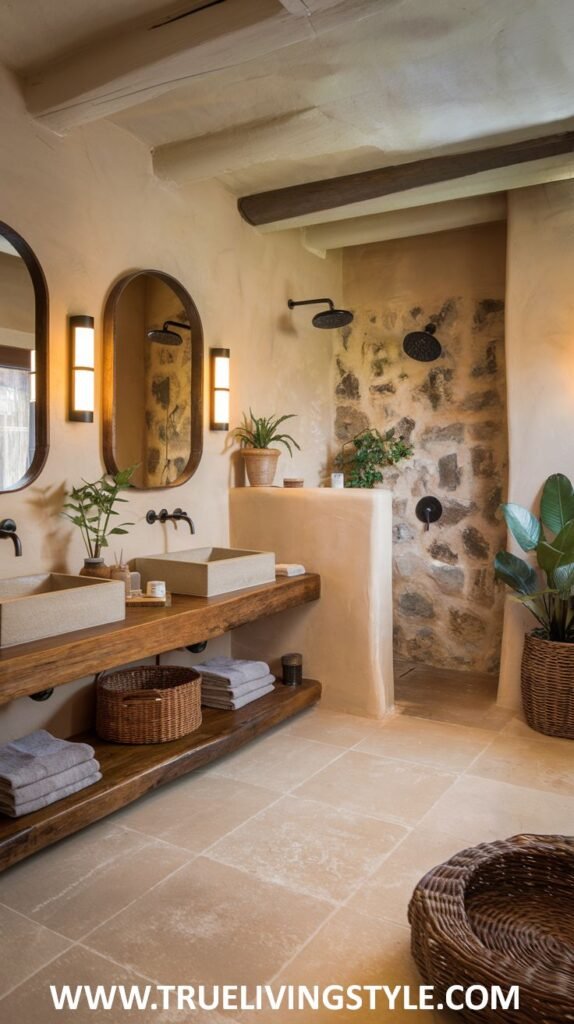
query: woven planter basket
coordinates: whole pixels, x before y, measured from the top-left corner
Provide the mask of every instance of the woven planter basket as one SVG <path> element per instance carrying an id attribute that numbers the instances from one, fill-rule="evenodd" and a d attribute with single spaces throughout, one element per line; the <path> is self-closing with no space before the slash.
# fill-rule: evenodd
<path id="1" fill-rule="evenodd" d="M 280 453 L 278 449 L 268 448 L 269 449 L 246 448 L 241 451 L 245 462 L 245 466 L 248 479 L 251 486 L 272 486 L 275 475 L 278 461 Z"/>
<path id="2" fill-rule="evenodd" d="M 180 738 L 198 729 L 201 724 L 201 675 L 192 669 L 174 666 L 140 666 L 110 673 L 98 679 L 96 690 L 97 701 L 96 732 L 101 739 L 124 744 L 147 744 L 167 742 Z"/>
<path id="3" fill-rule="evenodd" d="M 475 1024 L 565 1024 L 574 1020 L 574 841 L 573 837 L 524 835 L 467 849 L 428 873 L 417 885 L 409 906 L 413 956 L 425 982 L 436 986 L 435 1002 L 444 1002 L 447 989 L 453 985 L 500 986 L 505 995 L 511 986 L 519 986 L 520 1004 L 518 1009 L 487 1008 L 459 1010 L 459 1017 Z"/>
<path id="4" fill-rule="evenodd" d="M 574 739 L 574 644 L 559 643 L 543 639 L 532 633 L 526 636 L 522 662 L 521 678 L 523 707 L 526 719 L 530 727 L 542 733 L 552 736 Z"/>

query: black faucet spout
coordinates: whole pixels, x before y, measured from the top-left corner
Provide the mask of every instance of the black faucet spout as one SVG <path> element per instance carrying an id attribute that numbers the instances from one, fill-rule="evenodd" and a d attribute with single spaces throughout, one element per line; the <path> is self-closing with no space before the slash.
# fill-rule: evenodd
<path id="1" fill-rule="evenodd" d="M 189 515 L 180 508 L 176 508 L 173 513 L 172 517 L 174 521 L 185 521 L 188 525 L 190 529 L 190 534 L 195 534 L 195 527 L 193 522 Z"/>
<path id="2" fill-rule="evenodd" d="M 15 521 L 11 519 L 5 519 L 0 522 L 0 539 L 9 539 L 13 542 L 15 556 L 18 557 L 22 556 L 22 543 L 16 531 L 17 527 Z"/>

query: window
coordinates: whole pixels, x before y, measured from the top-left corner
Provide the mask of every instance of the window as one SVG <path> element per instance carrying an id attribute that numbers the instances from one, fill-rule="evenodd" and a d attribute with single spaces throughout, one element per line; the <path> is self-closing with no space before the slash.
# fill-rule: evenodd
<path id="1" fill-rule="evenodd" d="M 35 408 L 31 398 L 32 375 L 30 365 L 30 350 L 13 349 L 3 346 L 0 350 L 0 490 L 9 489 L 24 477 L 33 457 L 35 445 L 34 434 Z"/>

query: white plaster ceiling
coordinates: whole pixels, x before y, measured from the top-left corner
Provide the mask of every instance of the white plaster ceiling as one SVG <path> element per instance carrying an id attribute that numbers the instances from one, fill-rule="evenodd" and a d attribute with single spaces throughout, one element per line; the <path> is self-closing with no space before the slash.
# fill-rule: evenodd
<path id="1" fill-rule="evenodd" d="M 105 36 L 121 25 L 134 19 L 145 19 L 163 6 L 159 0 L 3 0 L 0 4 L 0 60 L 6 67 L 18 72 L 24 72 L 53 60 L 75 48 L 87 45 L 95 38 Z"/>
<path id="2" fill-rule="evenodd" d="M 213 176 L 238 195 L 405 161 L 433 153 L 466 150 L 550 133 L 574 124 L 574 0 L 249 0 L 267 16 L 280 11 L 276 41 L 260 57 L 239 48 L 228 58 L 232 65 L 195 74 L 193 46 L 189 47 L 189 77 L 162 82 L 159 93 L 146 100 L 145 68 L 137 95 L 106 116 L 153 148 L 192 139 L 179 180 L 186 182 Z M 100 46 L 105 61 L 106 40 L 151 24 L 168 14 L 185 11 L 201 0 L 183 0 L 170 6 L 151 0 L 6 0 L 0 6 L 0 59 L 26 82 L 51 71 L 55 61 Z M 225 37 L 228 14 L 247 0 L 228 0 L 204 15 L 217 21 Z M 177 23 L 187 27 L 204 14 Z M 305 28 L 290 35 L 292 25 Z"/>

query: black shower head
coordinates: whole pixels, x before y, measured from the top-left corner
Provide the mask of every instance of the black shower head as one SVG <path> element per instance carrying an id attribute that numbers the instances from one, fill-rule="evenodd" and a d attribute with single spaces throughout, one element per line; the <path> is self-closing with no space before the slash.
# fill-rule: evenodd
<path id="1" fill-rule="evenodd" d="M 349 311 L 335 308 L 332 300 L 328 298 L 322 298 L 318 299 L 297 301 L 288 299 L 288 307 L 292 310 L 295 306 L 313 304 L 327 304 L 330 308 L 316 314 L 313 318 L 312 323 L 316 328 L 329 329 L 340 328 L 349 324 L 353 321 L 353 314 Z"/>
<path id="2" fill-rule="evenodd" d="M 433 361 L 440 357 L 442 350 L 441 344 L 434 336 L 436 329 L 436 324 L 429 323 L 425 326 L 424 331 L 416 331 L 408 333 L 405 337 L 403 343 L 403 349 L 408 356 L 418 361 L 426 362 Z"/>
<path id="3" fill-rule="evenodd" d="M 324 329 L 331 329 L 344 327 L 353 321 L 353 315 L 350 311 L 339 309 L 331 308 L 328 310 L 322 311 L 313 316 L 312 323 L 314 327 Z"/>
<path id="4" fill-rule="evenodd" d="M 177 327 L 189 330 L 189 325 L 179 322 L 169 320 L 163 323 L 162 329 L 151 330 L 147 332 L 147 337 L 151 342 L 156 343 L 173 346 L 178 346 L 182 344 L 182 337 L 176 332 L 168 328 L 171 327 Z"/>

